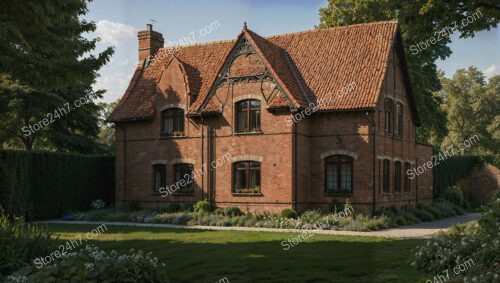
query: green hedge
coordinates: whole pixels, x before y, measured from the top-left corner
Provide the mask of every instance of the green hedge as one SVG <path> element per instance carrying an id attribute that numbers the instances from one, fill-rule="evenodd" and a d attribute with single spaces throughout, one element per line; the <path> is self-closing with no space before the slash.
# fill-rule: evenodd
<path id="1" fill-rule="evenodd" d="M 477 156 L 453 156 L 439 162 L 438 165 L 433 167 L 433 181 L 434 197 L 438 196 L 446 189 L 455 185 L 456 182 L 463 178 L 467 176 L 472 169 L 476 166 L 481 164 L 481 158 Z"/>
<path id="2" fill-rule="evenodd" d="M 29 219 L 41 219 L 58 217 L 67 212 L 88 209 L 91 201 L 100 198 L 109 203 L 113 202 L 114 190 L 114 156 L 99 156 L 46 152 L 34 152 L 3 150 L 0 153 L 0 206 L 4 208 L 7 213 L 20 216 L 24 216 Z"/>

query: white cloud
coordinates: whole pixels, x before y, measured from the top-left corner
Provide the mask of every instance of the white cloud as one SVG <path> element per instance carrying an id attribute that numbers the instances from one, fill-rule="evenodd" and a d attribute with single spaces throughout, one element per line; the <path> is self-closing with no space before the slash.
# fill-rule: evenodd
<path id="1" fill-rule="evenodd" d="M 110 43 L 117 46 L 122 42 L 135 37 L 137 33 L 137 29 L 132 26 L 121 23 L 105 20 L 101 20 L 96 23 L 96 32 L 101 39 L 105 43 Z"/>
<path id="2" fill-rule="evenodd" d="M 129 73 L 130 74 L 115 74 L 110 76 L 106 75 L 105 76 L 101 76 L 97 78 L 93 88 L 95 90 L 107 90 L 103 97 L 102 101 L 108 102 L 108 103 L 116 100 L 122 97 L 131 79 L 133 74 Z"/>
<path id="3" fill-rule="evenodd" d="M 484 75 L 488 78 L 490 78 L 495 75 L 500 75 L 500 66 L 498 65 L 491 65 L 491 66 L 487 68 L 484 72 Z"/>

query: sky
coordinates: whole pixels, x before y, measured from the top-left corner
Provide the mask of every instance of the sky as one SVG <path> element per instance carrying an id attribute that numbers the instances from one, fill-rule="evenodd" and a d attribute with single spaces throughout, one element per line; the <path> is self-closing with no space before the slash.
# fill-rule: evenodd
<path id="1" fill-rule="evenodd" d="M 121 97 L 127 87 L 138 60 L 137 32 L 145 29 L 146 24 L 153 24 L 153 29 L 163 34 L 166 46 L 189 41 L 196 43 L 235 39 L 246 20 L 248 28 L 263 36 L 309 30 L 314 29 L 319 23 L 319 8 L 327 6 L 326 0 L 183 0 L 145 0 L 141 1 L 125 0 L 95 0 L 89 4 L 89 12 L 84 18 L 95 22 L 97 26 L 96 32 L 87 36 L 97 36 L 101 38 L 96 51 L 101 51 L 108 46 L 114 46 L 115 52 L 110 62 L 99 71 L 100 76 L 93 88 L 107 90 L 103 100 L 107 102 L 115 101 Z M 453 54 L 445 60 L 436 61 L 438 68 L 444 71 L 446 77 L 451 77 L 457 69 L 464 68 L 473 65 L 485 73 L 487 78 L 500 73 L 500 28 L 479 32 L 474 38 L 460 39 L 454 33 L 450 47 Z"/>

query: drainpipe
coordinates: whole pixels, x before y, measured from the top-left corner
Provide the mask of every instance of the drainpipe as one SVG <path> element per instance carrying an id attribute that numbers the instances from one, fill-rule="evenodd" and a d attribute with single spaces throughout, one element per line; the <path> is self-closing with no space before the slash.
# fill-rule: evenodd
<path id="1" fill-rule="evenodd" d="M 125 205 L 126 199 L 126 186 L 127 182 L 125 178 L 126 178 L 126 126 L 123 126 L 123 180 L 123 205 Z"/>
<path id="2" fill-rule="evenodd" d="M 372 117 L 371 121 L 368 117 L 369 112 L 365 112 L 365 116 L 366 118 L 370 123 L 372 127 L 372 169 L 373 167 L 372 174 L 372 183 L 373 187 L 372 194 L 372 216 L 374 216 L 376 209 L 376 156 L 376 145 L 375 141 L 376 137 L 375 118 L 375 114 L 376 110 L 374 109 L 372 113 Z"/>
<path id="3" fill-rule="evenodd" d="M 298 171 L 298 132 L 297 134 L 298 121 L 293 124 L 293 143 L 294 143 L 293 147 L 294 147 L 293 151 L 294 171 L 294 192 L 293 209 L 297 211 L 297 207 L 298 183 L 298 175 L 297 177 Z M 291 111 L 293 112 L 297 112 L 296 108 L 295 111 Z"/>
<path id="4" fill-rule="evenodd" d="M 205 122 L 202 116 L 201 119 L 201 123 L 202 121 L 201 130 L 201 164 L 202 168 L 200 169 L 203 169 L 204 161 L 204 128 Z M 204 198 L 204 178 L 205 172 L 202 172 L 201 177 L 201 189 L 202 187 L 201 196 L 201 200 L 205 199 Z"/>

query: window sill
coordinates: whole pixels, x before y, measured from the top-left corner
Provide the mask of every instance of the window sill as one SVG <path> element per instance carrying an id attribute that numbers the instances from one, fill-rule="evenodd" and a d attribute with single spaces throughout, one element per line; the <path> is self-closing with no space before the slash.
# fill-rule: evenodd
<path id="1" fill-rule="evenodd" d="M 352 192 L 347 193 L 333 192 L 331 193 L 324 193 L 324 196 L 334 197 L 337 196 L 351 196 L 352 198 L 353 194 Z"/>
<path id="2" fill-rule="evenodd" d="M 187 136 L 185 135 L 181 135 L 177 136 L 160 136 L 160 139 L 170 139 L 183 138 L 187 138 Z"/>
<path id="3" fill-rule="evenodd" d="M 263 196 L 263 194 L 261 193 L 236 193 L 232 192 L 232 195 L 235 196 Z"/>
<path id="4" fill-rule="evenodd" d="M 175 192 L 173 193 L 172 194 L 172 195 L 177 196 L 190 196 L 194 195 L 194 192 Z"/>
<path id="5" fill-rule="evenodd" d="M 234 135 L 259 135 L 264 133 L 261 131 L 257 131 L 255 132 L 234 132 Z"/>

